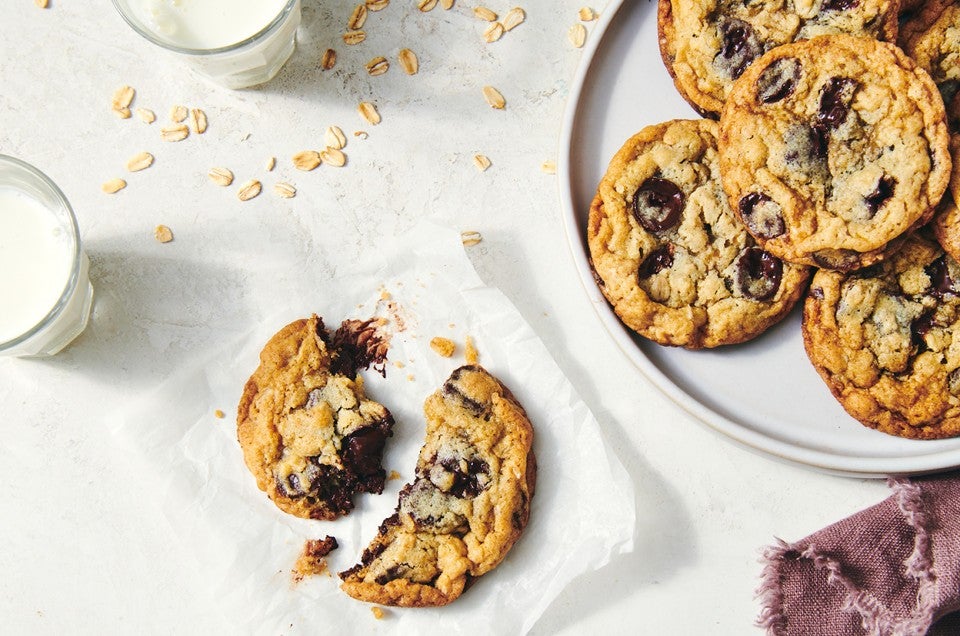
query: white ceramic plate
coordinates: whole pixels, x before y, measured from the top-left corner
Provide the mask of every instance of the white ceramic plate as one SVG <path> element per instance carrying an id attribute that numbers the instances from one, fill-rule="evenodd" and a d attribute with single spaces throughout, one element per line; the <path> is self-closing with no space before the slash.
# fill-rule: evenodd
<path id="1" fill-rule="evenodd" d="M 647 125 L 677 118 L 698 117 L 678 94 L 660 59 L 657 41 L 656 0 L 611 0 L 600 21 L 592 29 L 571 94 L 561 133 L 559 164 L 566 231 L 582 282 L 603 324 L 625 353 L 654 385 L 692 414 L 727 437 L 750 448 L 787 461 L 838 474 L 865 477 L 936 472 L 960 466 L 960 439 L 925 441 L 899 439 L 866 428 L 845 413 L 810 364 L 803 349 L 798 307 L 787 319 L 751 343 L 701 352 L 664 347 L 637 337 L 618 320 L 595 285 L 587 259 L 586 221 L 589 205 L 610 158 L 630 136 Z"/>

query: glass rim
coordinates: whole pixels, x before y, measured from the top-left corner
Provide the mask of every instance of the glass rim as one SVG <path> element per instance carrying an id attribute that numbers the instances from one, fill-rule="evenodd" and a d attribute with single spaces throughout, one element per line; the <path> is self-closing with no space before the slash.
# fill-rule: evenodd
<path id="1" fill-rule="evenodd" d="M 62 312 L 70 300 L 77 286 L 81 267 L 82 251 L 79 229 L 75 214 L 67 198 L 57 184 L 38 168 L 24 161 L 11 156 L 0 154 L 0 164 L 10 165 L 37 180 L 41 186 L 49 191 L 61 206 L 70 222 L 69 227 L 73 241 L 73 257 L 70 275 L 61 294 L 51 310 L 35 325 L 23 333 L 12 339 L 5 341 L 0 341 L 0 351 L 13 348 L 29 340 L 49 326 Z"/>
<path id="2" fill-rule="evenodd" d="M 140 21 L 135 18 L 128 9 L 129 3 L 125 0 L 112 0 L 112 4 L 123 19 L 131 28 L 146 40 L 162 48 L 181 54 L 195 56 L 211 56 L 236 51 L 252 44 L 261 39 L 270 32 L 278 28 L 292 11 L 294 7 L 301 0 L 288 0 L 272 21 L 259 31 L 248 37 L 235 43 L 215 48 L 194 48 L 179 46 L 160 38 L 153 32 L 145 28 Z"/>

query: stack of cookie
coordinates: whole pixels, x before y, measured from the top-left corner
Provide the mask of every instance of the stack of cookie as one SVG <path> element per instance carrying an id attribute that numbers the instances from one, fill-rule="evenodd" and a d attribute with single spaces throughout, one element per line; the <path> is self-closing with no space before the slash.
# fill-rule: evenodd
<path id="1" fill-rule="evenodd" d="M 739 343 L 757 336 L 788 313 L 804 294 L 803 338 L 810 360 L 849 413 L 868 426 L 904 437 L 931 438 L 960 435 L 960 215 L 954 201 L 960 198 L 960 94 L 960 3 L 946 0 L 902 8 L 896 0 L 817 0 L 802 8 L 791 3 L 659 1 L 660 53 L 680 93 L 705 119 L 672 121 L 647 127 L 627 141 L 611 162 L 591 206 L 587 238 L 598 285 L 624 323 L 639 334 L 661 344 L 694 349 Z"/>

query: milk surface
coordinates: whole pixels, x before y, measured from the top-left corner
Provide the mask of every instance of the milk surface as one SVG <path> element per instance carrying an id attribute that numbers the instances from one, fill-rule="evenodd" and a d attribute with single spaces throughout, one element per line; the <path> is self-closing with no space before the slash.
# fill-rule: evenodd
<path id="1" fill-rule="evenodd" d="M 74 258 L 74 249 L 70 233 L 62 227 L 54 214 L 37 201 L 17 189 L 0 186 L 0 343 L 12 340 L 31 329 L 47 315 L 60 298 L 69 280 Z"/>
<path id="2" fill-rule="evenodd" d="M 180 47 L 192 49 L 212 49 L 228 46 L 244 40 L 261 31 L 276 18 L 286 4 L 286 0 L 130 0 L 130 5 L 139 15 L 142 21 L 162 39 Z"/>

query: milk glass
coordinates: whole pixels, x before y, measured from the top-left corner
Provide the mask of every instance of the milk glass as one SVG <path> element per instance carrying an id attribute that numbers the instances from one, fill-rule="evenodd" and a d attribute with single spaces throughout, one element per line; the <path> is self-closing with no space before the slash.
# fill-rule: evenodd
<path id="1" fill-rule="evenodd" d="M 199 74 L 227 88 L 238 89 L 265 83 L 274 77 L 291 56 L 296 46 L 296 33 L 301 20 L 301 0 L 113 0 L 114 5 L 127 23 L 145 39 L 178 57 Z"/>
<path id="2" fill-rule="evenodd" d="M 75 216 L 64 194 L 47 176 L 29 164 L 12 157 L 0 155 L 0 356 L 48 356 L 59 352 L 85 329 L 89 318 L 94 290 L 89 280 L 89 261 L 82 247 Z"/>

